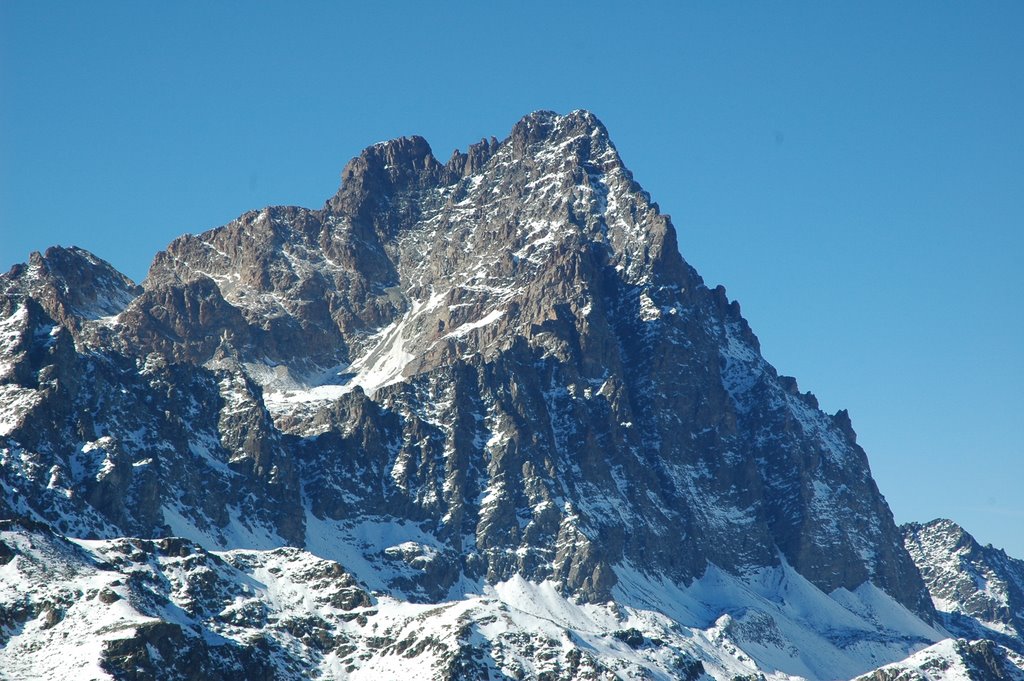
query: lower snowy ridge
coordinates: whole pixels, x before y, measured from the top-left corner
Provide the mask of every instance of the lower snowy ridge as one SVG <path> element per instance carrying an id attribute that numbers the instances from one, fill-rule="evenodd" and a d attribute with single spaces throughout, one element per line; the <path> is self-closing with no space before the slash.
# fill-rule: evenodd
<path id="1" fill-rule="evenodd" d="M 4 679 L 535 679 L 847 679 L 863 674 L 874 680 L 1024 678 L 1022 659 L 990 643 L 949 640 L 872 585 L 824 594 L 784 564 L 739 578 L 710 565 L 704 576 L 686 588 L 620 565 L 614 603 L 579 604 L 562 596 L 552 582 L 532 583 L 519 576 L 435 603 L 413 603 L 372 589 L 359 573 L 376 569 L 349 546 L 340 551 L 356 570 L 301 549 L 286 547 L 211 552 L 189 539 L 70 540 L 30 521 L 2 521 L 0 536 L 0 675 Z M 412 528 L 395 527 L 384 533 L 391 549 L 429 555 L 429 547 L 415 542 Z M 315 549 L 322 554 L 331 551 L 330 528 L 325 525 Z M 984 676 L 989 667 L 1006 671 L 1004 676 Z"/>
<path id="2" fill-rule="evenodd" d="M 1024 657 L 989 640 L 970 640 L 962 639 L 946 639 L 915 654 L 900 662 L 888 665 L 857 678 L 857 681 L 1021 681 L 1024 677 Z"/>

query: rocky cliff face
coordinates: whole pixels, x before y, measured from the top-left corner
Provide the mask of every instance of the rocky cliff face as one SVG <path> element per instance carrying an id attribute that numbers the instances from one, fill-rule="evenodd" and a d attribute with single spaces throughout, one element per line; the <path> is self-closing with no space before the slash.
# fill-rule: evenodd
<path id="1" fill-rule="evenodd" d="M 721 654 L 654 634 L 663 645 L 633 661 L 648 673 L 676 674 L 666 660 L 701 660 L 712 676 L 743 668 L 744 649 L 778 649 L 760 666 L 825 679 L 877 667 L 848 650 L 868 646 L 872 661 L 894 660 L 938 637 L 931 599 L 875 484 L 845 412 L 829 415 L 761 357 L 756 338 L 722 288 L 709 289 L 679 253 L 672 223 L 633 180 L 599 120 L 579 110 L 563 116 L 541 111 L 522 119 L 504 141 L 483 141 L 441 163 L 421 137 L 405 138 L 371 146 L 344 168 L 341 189 L 319 210 L 279 207 L 250 212 L 224 227 L 176 240 L 157 256 L 141 289 L 83 250 L 53 249 L 1 278 L 0 466 L 3 514 L 45 524 L 54 535 L 93 540 L 184 536 L 206 551 L 263 551 L 291 545 L 339 562 L 372 598 L 427 604 L 456 603 L 521 581 L 530 603 L 615 604 L 718 635 Z M 492 646 L 491 668 L 466 656 L 433 660 L 434 669 L 538 670 L 529 654 L 503 647 L 472 611 L 451 636 Z M 820 627 L 781 595 L 793 588 L 806 599 L 826 598 L 839 622 Z M 576 655 L 549 669 L 557 678 L 587 678 L 608 666 Z M 717 575 L 730 583 L 714 606 L 695 607 L 684 589 L 699 590 Z M 820 637 L 818 662 L 809 661 L 791 642 L 799 629 Z M 317 667 L 341 676 L 372 668 L 373 646 L 340 667 Z M 616 649 L 640 650 L 654 630 L 649 623 Z M 253 658 L 276 674 L 284 668 L 265 650 Z M 524 624 L 524 642 L 542 635 Z"/>

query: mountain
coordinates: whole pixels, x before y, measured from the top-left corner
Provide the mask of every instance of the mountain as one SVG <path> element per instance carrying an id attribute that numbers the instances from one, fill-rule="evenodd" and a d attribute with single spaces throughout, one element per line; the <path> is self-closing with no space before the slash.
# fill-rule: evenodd
<path id="1" fill-rule="evenodd" d="M 906 547 L 919 568 L 944 627 L 960 637 L 994 639 L 1024 656 L 1024 561 L 1010 557 L 1003 551 L 988 545 L 983 547 L 965 530 L 950 520 L 941 519 L 925 524 L 909 524 L 902 527 Z"/>
<path id="2" fill-rule="evenodd" d="M 422 137 L 403 138 L 370 146 L 344 167 L 340 190 L 319 210 L 278 206 L 245 214 L 226 226 L 177 239 L 156 257 L 141 288 L 82 249 L 53 248 L 0 278 L 0 510 L 10 521 L 3 529 L 0 670 L 15 677 L 214 678 L 700 678 L 769 677 L 848 678 L 900 660 L 948 637 L 932 597 L 874 480 L 845 410 L 830 416 L 762 358 L 757 339 L 722 287 L 709 288 L 680 255 L 672 222 L 634 181 L 600 122 L 589 112 L 529 114 L 504 141 L 485 140 L 440 162 Z"/>

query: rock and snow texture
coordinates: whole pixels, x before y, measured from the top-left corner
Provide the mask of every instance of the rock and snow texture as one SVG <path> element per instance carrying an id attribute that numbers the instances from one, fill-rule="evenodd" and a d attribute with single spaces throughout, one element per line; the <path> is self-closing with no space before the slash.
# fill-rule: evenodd
<path id="1" fill-rule="evenodd" d="M 141 288 L 80 249 L 51 249 L 0 279 L 0 512 L 13 519 L 3 578 L 35 588 L 26 599 L 15 586 L 3 598 L 6 644 L 0 672 L 26 678 L 45 671 L 27 650 L 49 651 L 66 625 L 88 642 L 79 659 L 95 674 L 121 678 L 184 663 L 171 649 L 242 678 L 383 678 L 718 678 L 763 674 L 772 678 L 845 679 L 907 657 L 946 635 L 844 411 L 830 416 L 762 358 L 756 338 L 722 288 L 710 289 L 679 254 L 673 224 L 633 180 L 600 122 L 587 112 L 529 114 L 504 141 L 483 141 L 441 163 L 421 137 L 372 145 L 343 169 L 341 189 L 319 210 L 277 206 L 245 214 L 224 227 L 178 239 L 157 255 Z M 326 610 L 302 579 L 284 584 L 271 568 L 319 560 L 366 603 L 348 609 Z M 101 602 L 73 595 L 106 588 L 118 595 L 92 624 L 84 613 Z M 49 628 L 39 619 L 51 602 L 70 614 Z M 64 560 L 48 581 L 41 546 Z M 185 551 L 199 567 L 183 567 L 167 551 Z M 185 537 L 185 548 L 163 549 L 170 536 Z"/>
<path id="2" fill-rule="evenodd" d="M 898 663 L 891 664 L 859 677 L 857 681 L 1024 681 L 1024 656 L 996 644 L 989 640 L 946 639 L 917 653 Z"/>
<path id="3" fill-rule="evenodd" d="M 365 589 L 343 565 L 296 548 L 212 552 L 181 538 L 70 540 L 32 521 L 5 521 L 0 524 L 0 610 L 4 635 L 0 667 L 9 678 L 128 678 L 137 671 L 155 678 L 440 678 L 647 678 L 664 679 L 731 678 L 773 669 L 778 677 L 830 678 L 851 676 L 878 661 L 901 656 L 908 642 L 938 638 L 937 633 L 872 585 L 826 595 L 784 565 L 740 578 L 714 568 L 688 586 L 675 585 L 629 570 L 612 603 L 586 605 L 565 597 L 552 582 L 533 583 L 517 576 L 451 600 L 417 604 Z M 414 541 L 390 547 L 396 552 L 416 550 Z"/>
<path id="4" fill-rule="evenodd" d="M 1018 653 L 1024 654 L 1024 560 L 1015 559 L 990 545 L 984 547 L 953 521 L 941 519 L 925 524 L 909 524 L 902 527 L 906 547 L 922 574 L 936 610 L 940 615 L 945 628 L 959 636 L 969 638 L 990 638 L 1016 649 Z"/>

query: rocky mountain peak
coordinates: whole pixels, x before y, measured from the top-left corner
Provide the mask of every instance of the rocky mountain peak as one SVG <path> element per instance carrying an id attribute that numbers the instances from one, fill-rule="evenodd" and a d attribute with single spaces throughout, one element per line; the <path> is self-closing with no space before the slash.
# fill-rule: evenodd
<path id="1" fill-rule="evenodd" d="M 971 551 L 980 547 L 975 538 L 956 522 L 945 518 L 938 518 L 926 523 L 909 523 L 903 526 L 904 532 L 928 540 L 941 542 L 943 546 L 952 552 L 963 550 Z"/>
<path id="2" fill-rule="evenodd" d="M 341 190 L 322 212 L 281 206 L 247 213 L 225 227 L 177 240 L 155 259 L 142 294 L 117 321 L 126 352 L 156 354 L 228 374 L 246 397 L 254 415 L 265 409 L 289 437 L 335 437 L 368 429 L 376 445 L 361 449 L 363 471 L 387 468 L 407 516 L 439 523 L 434 531 L 458 548 L 474 535 L 479 557 L 445 574 L 506 578 L 521 569 L 587 599 L 606 599 L 618 580 L 613 565 L 632 560 L 687 580 L 699 575 L 709 561 L 729 569 L 776 565 L 783 559 L 823 589 L 851 588 L 871 579 L 927 618 L 931 611 L 888 512 L 843 421 L 820 413 L 816 401 L 762 360 L 752 331 L 722 289 L 708 289 L 678 252 L 673 225 L 633 180 L 599 120 L 586 110 L 560 115 L 542 110 L 523 118 L 503 142 L 482 142 L 441 166 L 423 138 L 409 137 L 371 146 L 347 166 Z M 335 517 L 358 506 L 316 503 L 313 512 Z M 566 550 L 546 558 L 544 544 L 563 536 Z M 354 407 L 366 396 L 383 406 L 383 412 Z M 276 532 L 295 537 L 297 521 L 290 517 Z M 388 450 L 398 428 L 414 439 Z M 667 541 L 685 542 L 686 554 L 662 550 Z M 372 508 L 383 500 L 352 492 Z M 757 433 L 779 430 L 772 442 Z M 416 587 L 439 594 L 437 583 Z"/>
<path id="3" fill-rule="evenodd" d="M 465 152 L 455 150 L 448 162 L 443 165 L 437 161 L 428 142 L 418 135 L 403 137 L 375 144 L 365 149 L 344 167 L 339 193 L 327 202 L 326 209 L 336 212 L 353 212 L 354 200 L 371 195 L 382 197 L 406 190 L 434 186 L 446 186 L 479 172 L 487 161 L 504 146 L 515 160 L 531 159 L 548 147 L 564 158 L 574 154 L 579 164 L 588 162 L 592 148 L 600 152 L 612 148 L 605 126 L 590 111 L 577 110 L 563 116 L 550 111 L 538 111 L 528 115 L 515 124 L 508 138 L 500 143 L 494 137 L 472 145 Z M 604 170 L 621 163 L 613 152 L 614 159 L 603 158 Z"/>
<path id="4" fill-rule="evenodd" d="M 514 328 L 529 329 L 548 306 L 552 285 L 561 297 L 574 290 L 572 304 L 582 310 L 608 275 L 651 285 L 663 277 L 670 287 L 683 280 L 686 291 L 702 283 L 681 258 L 671 222 L 632 179 L 597 117 L 582 110 L 561 116 L 549 112 L 530 114 L 501 143 L 492 138 L 458 152 L 443 166 L 422 137 L 401 138 L 368 147 L 345 167 L 341 189 L 321 211 L 276 207 L 241 215 L 233 224 L 194 237 L 182 237 L 157 256 L 146 282 L 147 289 L 213 278 L 227 302 L 239 309 L 252 325 L 241 354 L 296 365 L 278 338 L 301 349 L 306 374 L 314 364 L 322 369 L 370 356 L 391 337 L 377 333 L 415 312 L 418 320 L 402 326 L 402 343 L 418 361 L 402 365 L 422 369 L 444 360 L 445 352 L 466 352 L 466 342 L 478 349 Z M 451 334 L 486 320 L 499 322 L 480 332 Z M 506 310 L 536 310 L 527 316 Z M 440 351 L 438 347 L 461 346 L 461 350 Z"/>
<path id="5" fill-rule="evenodd" d="M 444 167 L 435 159 L 429 143 L 421 136 L 411 136 L 378 143 L 364 149 L 361 154 L 347 163 L 341 173 L 341 185 L 337 194 L 327 202 L 326 209 L 335 213 L 358 213 L 372 208 L 360 208 L 367 199 L 384 200 L 396 192 L 418 186 L 427 186 L 438 181 L 440 172 Z"/>
<path id="6" fill-rule="evenodd" d="M 595 138 L 608 141 L 608 131 L 602 123 L 592 112 L 580 109 L 561 115 L 549 110 L 539 110 L 525 116 L 514 125 L 509 139 L 512 145 L 522 148 L 536 144 L 559 144 L 578 138 Z"/>
<path id="7" fill-rule="evenodd" d="M 92 624 L 73 594 L 92 588 L 103 628 L 127 601 L 139 627 L 103 650 L 108 669 L 138 659 L 153 668 L 174 647 L 216 666 L 204 641 L 228 639 L 233 660 L 307 676 L 390 673 L 413 657 L 438 678 L 540 677 L 732 678 L 756 671 L 818 679 L 854 676 L 940 639 L 932 599 L 868 467 L 847 413 L 823 414 L 815 398 L 766 362 L 755 336 L 723 287 L 709 288 L 679 253 L 673 223 L 635 182 L 598 119 L 584 110 L 562 115 L 544 111 L 522 118 L 504 140 L 484 140 L 440 163 L 424 139 L 410 136 L 369 147 L 346 166 L 340 191 L 321 210 L 282 206 L 250 211 L 218 229 L 178 238 L 156 257 L 141 291 L 84 251 L 49 251 L 1 278 L 0 350 L 0 512 L 48 524 L 1 527 L 0 575 L 34 584 L 47 552 L 67 554 L 67 583 L 35 588 L 32 605 L 0 609 L 0 642 L 0 675 Z M 337 592 L 337 603 L 306 597 L 297 583 L 309 575 Z M 159 634 L 182 645 L 148 652 Z M 95 575 L 101 555 L 111 569 Z M 93 319 L 83 309 L 110 312 Z"/>
<path id="8" fill-rule="evenodd" d="M 0 294 L 9 297 L 31 297 L 37 300 L 54 319 L 76 333 L 85 321 L 92 321 L 118 314 L 143 290 L 107 262 L 81 248 L 53 246 L 43 253 L 33 252 L 27 264 L 16 265 L 0 281 Z"/>
<path id="9" fill-rule="evenodd" d="M 983 546 L 969 533 L 953 520 L 937 519 L 925 524 L 912 523 L 902 526 L 905 544 L 921 573 L 936 608 L 948 629 L 960 636 L 971 638 L 992 638 L 1024 655 L 1024 561 L 1010 557 L 1005 552 L 990 545 Z"/>

